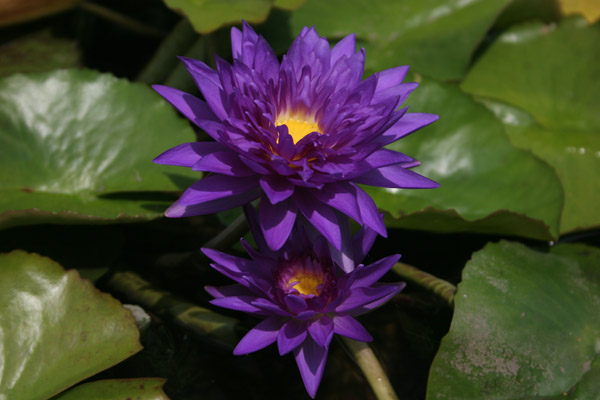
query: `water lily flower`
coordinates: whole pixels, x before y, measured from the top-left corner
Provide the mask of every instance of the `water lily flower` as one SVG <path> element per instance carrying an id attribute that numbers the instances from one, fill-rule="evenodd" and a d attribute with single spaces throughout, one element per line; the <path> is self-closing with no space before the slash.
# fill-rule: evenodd
<path id="1" fill-rule="evenodd" d="M 247 312 L 265 319 L 244 335 L 234 350 L 234 354 L 241 355 L 256 351 L 276 342 L 281 356 L 292 351 L 308 394 L 314 398 L 321 380 L 330 343 L 335 333 L 359 341 L 369 341 L 373 338 L 354 317 L 380 306 L 402 290 L 404 283 L 376 283 L 398 261 L 400 255 L 390 256 L 368 265 L 359 264 L 371 247 L 377 234 L 369 228 L 362 228 L 353 238 L 354 260 L 358 265 L 352 272 L 347 273 L 337 266 L 329 251 L 330 247 L 325 238 L 317 233 L 310 234 L 310 227 L 306 228 L 297 223 L 291 233 L 290 240 L 278 251 L 271 250 L 264 239 L 261 230 L 255 228 L 256 216 L 249 219 L 259 251 L 255 250 L 244 241 L 241 242 L 252 259 L 239 258 L 205 247 L 202 252 L 215 262 L 210 266 L 238 283 L 223 287 L 205 287 L 215 299 L 210 302 L 220 307 Z"/>
<path id="2" fill-rule="evenodd" d="M 340 212 L 386 237 L 386 230 L 373 200 L 358 184 L 395 188 L 434 188 L 438 184 L 408 169 L 420 163 L 411 157 L 382 147 L 436 121 L 437 115 L 422 113 L 407 113 L 408 107 L 399 108 L 418 84 L 402 82 L 408 70 L 406 65 L 376 73 L 362 81 L 365 58 L 364 48 L 357 52 L 354 35 L 347 36 L 333 47 L 311 27 L 302 30 L 280 62 L 268 43 L 244 22 L 242 31 L 234 27 L 231 31 L 233 64 L 216 56 L 216 72 L 200 60 L 181 58 L 202 93 L 204 100 L 170 87 L 155 85 L 154 89 L 185 116 L 210 135 L 215 141 L 180 144 L 155 158 L 156 163 L 188 167 L 211 174 L 191 185 L 165 213 L 169 218 L 213 213 L 243 205 L 260 197 L 260 225 L 269 247 L 274 250 L 281 248 L 291 231 L 298 214 L 302 215 L 322 233 L 336 249 L 341 250 L 343 241 L 339 221 Z"/>

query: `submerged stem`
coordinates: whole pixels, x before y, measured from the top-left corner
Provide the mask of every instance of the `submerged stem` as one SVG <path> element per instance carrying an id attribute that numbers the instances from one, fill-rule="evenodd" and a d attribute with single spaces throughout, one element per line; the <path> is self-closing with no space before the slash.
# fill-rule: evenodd
<path id="1" fill-rule="evenodd" d="M 456 286 L 448 282 L 426 272 L 420 270 L 413 266 L 399 262 L 392 267 L 393 271 L 403 278 L 411 281 L 431 291 L 443 299 L 451 306 L 453 305 L 454 296 L 457 290 Z"/>
<path id="2" fill-rule="evenodd" d="M 184 54 L 193 44 L 195 40 L 198 36 L 190 24 L 186 19 L 182 19 L 169 34 L 165 37 L 148 63 L 135 80 L 149 84 L 163 83 L 167 78 L 171 72 L 179 63 L 177 56 Z"/>
<path id="3" fill-rule="evenodd" d="M 119 13 L 104 6 L 89 1 L 85 1 L 79 4 L 81 8 L 86 11 L 99 16 L 127 29 L 142 35 L 154 37 L 162 37 L 165 33 L 152 26 L 143 23 L 127 16 Z"/>
<path id="4" fill-rule="evenodd" d="M 377 358 L 368 344 L 344 337 L 342 339 L 349 350 L 356 360 L 378 400 L 399 400 L 388 378 Z"/>

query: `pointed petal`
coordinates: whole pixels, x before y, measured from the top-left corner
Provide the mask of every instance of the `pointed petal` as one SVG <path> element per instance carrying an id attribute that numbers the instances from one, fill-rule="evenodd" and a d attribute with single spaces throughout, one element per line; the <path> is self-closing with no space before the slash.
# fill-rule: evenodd
<path id="1" fill-rule="evenodd" d="M 302 313 L 308 309 L 307 302 L 303 298 L 299 296 L 294 294 L 286 295 L 283 299 L 286 306 L 287 306 L 291 313 L 296 314 Z"/>
<path id="2" fill-rule="evenodd" d="M 386 70 L 374 73 L 378 76 L 376 92 L 380 92 L 390 88 L 401 84 L 407 73 L 409 69 L 409 66 L 400 66 L 392 68 Z"/>
<path id="3" fill-rule="evenodd" d="M 272 205 L 264 196 L 261 202 L 259 212 L 259 222 L 267 245 L 274 251 L 279 250 L 283 245 L 289 236 L 295 221 L 297 212 L 295 207 L 292 202 L 286 201 Z"/>
<path id="4" fill-rule="evenodd" d="M 383 237 L 387 237 L 387 231 L 384 223 L 382 214 L 380 214 L 374 201 L 362 188 L 354 184 L 351 184 L 355 187 L 357 195 L 357 202 L 363 223 L 365 225 Z"/>
<path id="5" fill-rule="evenodd" d="M 351 217 L 360 224 L 362 223 L 361 213 L 357 203 L 357 195 L 355 187 L 347 182 L 326 184 L 321 190 L 312 190 L 311 193 L 317 200 L 334 208 Z"/>
<path id="6" fill-rule="evenodd" d="M 355 34 L 350 34 L 338 42 L 331 50 L 331 59 L 330 63 L 332 67 L 341 57 L 345 56 L 349 59 L 356 51 Z"/>
<path id="7" fill-rule="evenodd" d="M 380 187 L 416 189 L 435 188 L 439 187 L 439 184 L 429 179 L 409 170 L 397 165 L 394 165 L 372 170 L 352 180 L 357 183 Z"/>
<path id="8" fill-rule="evenodd" d="M 215 142 L 194 142 L 192 143 L 184 143 L 179 145 L 164 152 L 155 158 L 153 161 L 158 164 L 191 167 L 203 157 L 207 154 L 217 151 L 221 151 L 225 150 L 225 147 Z"/>
<path id="9" fill-rule="evenodd" d="M 174 88 L 160 85 L 153 85 L 152 88 L 162 96 L 187 118 L 199 127 L 205 131 L 216 140 L 219 138 L 218 130 L 221 126 L 219 119 L 206 103 L 192 95 Z"/>
<path id="10" fill-rule="evenodd" d="M 205 286 L 204 289 L 211 295 L 215 298 L 220 298 L 234 296 L 254 296 L 255 294 L 251 292 L 248 288 L 239 284 L 233 284 L 219 287 L 209 286 Z"/>
<path id="11" fill-rule="evenodd" d="M 328 316 L 324 315 L 319 318 L 312 320 L 308 322 L 308 331 L 317 344 L 321 347 L 326 349 L 328 348 L 334 333 L 334 327 L 333 320 Z"/>
<path id="12" fill-rule="evenodd" d="M 348 315 L 338 315 L 333 317 L 334 333 L 343 336 L 359 341 L 366 342 L 372 341 L 372 337 L 364 327 L 356 320 L 352 317 Z"/>
<path id="13" fill-rule="evenodd" d="M 282 325 L 282 321 L 276 317 L 270 317 L 260 323 L 252 329 L 243 337 L 234 350 L 232 354 L 239 355 L 247 354 L 261 349 L 275 342 L 279 333 L 279 331 Z"/>
<path id="14" fill-rule="evenodd" d="M 297 207 L 308 221 L 338 250 L 342 250 L 342 236 L 335 212 L 328 206 L 315 199 L 311 194 L 304 191 L 296 190 L 294 197 Z"/>
<path id="15" fill-rule="evenodd" d="M 218 212 L 230 209 L 244 205 L 258 198 L 262 191 L 257 187 L 246 192 L 230 196 L 220 199 L 214 200 L 192 205 L 181 205 L 178 200 L 165 211 L 165 216 L 171 218 L 175 218 L 209 214 Z"/>
<path id="16" fill-rule="evenodd" d="M 185 206 L 202 203 L 246 192 L 258 186 L 258 178 L 239 177 L 235 177 L 223 175 L 210 175 L 198 181 L 189 187 L 178 200 L 179 204 Z"/>
<path id="17" fill-rule="evenodd" d="M 291 318 L 287 321 L 280 330 L 277 340 L 280 355 L 285 355 L 294 349 L 306 339 L 307 333 L 306 322 Z"/>
<path id="18" fill-rule="evenodd" d="M 322 377 L 327 356 L 327 349 L 320 347 L 308 336 L 302 345 L 301 345 L 294 350 L 294 354 L 303 382 L 308 393 L 311 398 L 314 398 L 317 392 Z"/>
<path id="19" fill-rule="evenodd" d="M 353 289 L 352 292 L 357 291 L 356 296 L 359 292 L 360 294 L 355 300 L 354 298 L 355 304 L 351 305 L 352 301 L 343 303 L 344 309 L 346 309 L 345 313 L 355 316 L 367 312 L 380 306 L 388 301 L 401 291 L 405 286 L 404 282 L 390 284 L 386 283 L 379 283 L 375 284 L 370 288 L 361 288 Z M 358 303 L 368 301 L 361 305 Z M 340 308 L 339 306 L 336 310 Z"/>
<path id="20" fill-rule="evenodd" d="M 214 305 L 229 309 L 251 313 L 263 313 L 264 310 L 250 304 L 253 300 L 259 298 L 255 296 L 237 296 L 232 296 L 216 298 L 208 302 Z"/>
<path id="21" fill-rule="evenodd" d="M 217 73 L 202 61 L 184 57 L 179 57 L 191 75 L 213 113 L 217 116 L 219 120 L 223 120 L 227 118 L 227 113 L 223 105 L 222 90 L 219 77 Z"/>
<path id="22" fill-rule="evenodd" d="M 371 285 L 377 281 L 391 269 L 396 262 L 400 259 L 401 255 L 397 254 L 386 257 L 367 266 L 362 267 L 359 269 L 355 270 L 352 276 L 352 282 L 349 287 L 351 289 L 361 287 L 366 287 Z"/>
<path id="23" fill-rule="evenodd" d="M 434 114 L 420 113 L 407 113 L 397 122 L 381 136 L 377 139 L 377 143 L 379 143 L 383 146 L 393 142 L 421 128 L 430 124 L 439 119 L 439 116 Z"/>
<path id="24" fill-rule="evenodd" d="M 371 248 L 378 234 L 373 230 L 367 227 L 362 227 L 354 236 L 352 239 L 352 246 L 354 250 L 354 259 L 356 264 L 360 264 L 363 260 Z"/>
<path id="25" fill-rule="evenodd" d="M 336 216 L 338 220 L 338 224 L 340 228 L 342 236 L 342 243 L 341 250 L 337 250 L 332 244 L 328 242 L 329 251 L 328 252 L 330 256 L 334 261 L 344 272 L 349 273 L 354 270 L 355 266 L 354 252 L 352 245 L 350 222 L 348 217 L 336 211 Z M 317 248 L 317 244 L 312 248 Z"/>
<path id="26" fill-rule="evenodd" d="M 238 154 L 228 150 L 226 151 L 214 151 L 201 157 L 192 167 L 193 170 L 197 170 L 232 176 L 243 177 L 255 175 L 254 171 L 250 170 L 239 158 Z"/>
<path id="27" fill-rule="evenodd" d="M 282 177 L 272 175 L 268 175 L 264 176 L 260 179 L 260 184 L 272 204 L 278 203 L 288 198 L 293 194 L 295 186 L 286 179 Z"/>

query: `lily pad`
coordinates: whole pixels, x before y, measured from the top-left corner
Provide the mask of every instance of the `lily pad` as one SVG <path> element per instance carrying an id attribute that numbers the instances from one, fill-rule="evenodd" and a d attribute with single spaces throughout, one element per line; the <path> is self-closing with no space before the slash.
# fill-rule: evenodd
<path id="1" fill-rule="evenodd" d="M 80 55 L 75 41 L 71 40 L 53 37 L 49 31 L 43 31 L 3 44 L 0 48 L 0 78 L 18 72 L 43 72 L 61 68 L 73 68 L 79 66 Z"/>
<path id="2" fill-rule="evenodd" d="M 579 244 L 557 245 L 548 254 L 534 251 L 518 243 L 501 242 L 488 245 L 482 250 L 474 254 L 463 271 L 463 278 L 455 298 L 455 312 L 449 333 L 444 338 L 430 370 L 427 399 L 507 399 L 598 399 L 598 386 L 594 378 L 599 376 L 600 338 L 600 264 L 600 249 Z"/>
<path id="3" fill-rule="evenodd" d="M 513 147 L 506 136 L 502 124 L 482 105 L 460 91 L 456 85 L 440 83 L 430 80 L 423 80 L 419 88 L 412 93 L 409 101 L 412 111 L 438 113 L 441 119 L 431 125 L 390 145 L 392 149 L 406 153 L 422 162 L 416 171 L 440 183 L 440 188 L 429 190 L 392 189 L 365 187 L 380 208 L 390 214 L 386 225 L 443 232 L 455 232 L 466 231 L 513 235 L 538 239 L 549 240 L 558 236 L 558 226 L 563 199 L 560 184 L 552 168 L 528 152 Z"/>
<path id="4" fill-rule="evenodd" d="M 196 31 L 203 34 L 212 32 L 224 26 L 237 24 L 244 20 L 249 23 L 261 23 L 266 19 L 273 6 L 287 10 L 295 10 L 303 4 L 306 0 L 205 0 L 201 1 L 197 0 L 164 0 L 165 4 L 170 8 L 179 13 L 186 16 Z"/>
<path id="5" fill-rule="evenodd" d="M 375 2 L 368 0 L 310 0 L 291 16 L 292 30 L 296 33 L 304 26 L 315 26 L 319 33 L 333 39 L 338 39 L 351 33 L 356 33 L 357 37 L 367 48 L 366 68 L 373 71 L 408 64 L 421 73 L 443 80 L 458 79 L 464 75 L 474 50 L 485 36 L 486 32 L 504 7 L 509 4 L 511 0 L 479 0 L 458 2 L 453 0 L 434 0 L 412 1 L 382 0 Z"/>
<path id="6" fill-rule="evenodd" d="M 150 192 L 178 190 L 199 177 L 191 172 L 152 164 L 152 158 L 179 143 L 194 140 L 194 132 L 186 121 L 178 117 L 171 107 L 148 87 L 87 70 L 61 70 L 43 74 L 13 75 L 0 81 L 0 226 L 46 222 L 60 222 L 83 223 L 145 220 L 159 216 L 170 201 L 163 196 L 155 196 Z M 139 192 L 125 195 L 118 192 Z"/>
<path id="7" fill-rule="evenodd" d="M 597 97 L 600 90 L 600 49 L 597 44 L 600 40 L 600 25 L 590 26 L 581 18 L 567 20 L 557 27 L 538 24 L 528 24 L 512 29 L 502 36 L 488 50 L 473 68 L 461 86 L 463 90 L 485 99 L 494 100 L 486 102 L 504 123 L 511 140 L 516 146 L 530 150 L 555 168 L 565 191 L 565 202 L 559 232 L 564 233 L 600 226 L 600 210 L 597 206 L 597 195 L 600 191 L 600 116 Z"/>
<path id="8" fill-rule="evenodd" d="M 67 272 L 58 264 L 48 258 L 20 251 L 14 251 L 7 254 L 0 254 L 0 330 L 2 337 L 0 344 L 0 398 L 13 399 L 44 399 L 62 391 L 70 386 L 123 360 L 142 349 L 138 340 L 139 334 L 133 317 L 120 303 L 109 295 L 98 291 L 89 281 L 82 280 L 74 269 Z"/>
<path id="9" fill-rule="evenodd" d="M 125 399 L 148 400 L 167 400 L 169 399 L 162 389 L 165 380 L 153 378 L 140 378 L 138 379 L 121 379 L 97 381 L 80 385 L 55 398 L 54 400 L 79 400 L 83 399 L 90 400 L 106 400 Z"/>

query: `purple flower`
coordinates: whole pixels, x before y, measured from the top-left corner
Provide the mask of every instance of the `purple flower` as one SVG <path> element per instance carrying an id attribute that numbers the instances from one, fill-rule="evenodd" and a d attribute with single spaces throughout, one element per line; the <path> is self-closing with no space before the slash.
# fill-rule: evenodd
<path id="1" fill-rule="evenodd" d="M 164 214 L 171 218 L 213 213 L 245 204 L 260 197 L 260 225 L 269 247 L 276 251 L 286 242 L 299 212 L 318 229 L 336 249 L 341 250 L 343 238 L 338 221 L 340 212 L 386 237 L 386 230 L 373 200 L 358 184 L 395 188 L 434 188 L 438 184 L 407 169 L 420 163 L 408 156 L 383 147 L 437 120 L 436 114 L 407 113 L 408 107 L 398 109 L 418 83 L 401 83 L 409 69 L 406 65 L 376 73 L 362 81 L 365 57 L 365 50 L 356 51 L 354 34 L 347 36 L 333 47 L 312 28 L 303 28 L 280 63 L 268 43 L 244 22 L 243 31 L 232 27 L 233 65 L 216 56 L 217 72 L 198 60 L 181 58 L 203 95 L 205 101 L 173 88 L 157 85 L 153 88 L 182 113 L 211 136 L 216 142 L 184 143 L 155 158 L 156 163 L 181 166 L 212 173 L 188 188 Z"/>
<path id="2" fill-rule="evenodd" d="M 221 307 L 250 313 L 265 319 L 245 335 L 234 350 L 234 354 L 241 355 L 256 351 L 276 342 L 281 355 L 293 352 L 308 394 L 314 398 L 324 370 L 328 349 L 334 333 L 360 341 L 369 341 L 373 338 L 354 317 L 379 306 L 394 296 L 404 287 L 404 283 L 376 283 L 399 259 L 401 255 L 393 255 L 366 266 L 360 263 L 351 273 L 342 272 L 329 252 L 330 247 L 325 239 L 317 233 L 307 234 L 311 228 L 296 224 L 286 245 L 278 251 L 271 251 L 258 229 L 253 230 L 259 251 L 254 250 L 245 241 L 241 241 L 252 260 L 235 257 L 215 250 L 204 248 L 203 252 L 214 261 L 213 268 L 237 282 L 233 285 L 222 287 L 206 287 L 207 291 L 216 298 L 210 302 Z M 370 248 L 377 234 L 368 228 L 363 228 L 353 237 L 354 260 L 358 265 Z"/>

